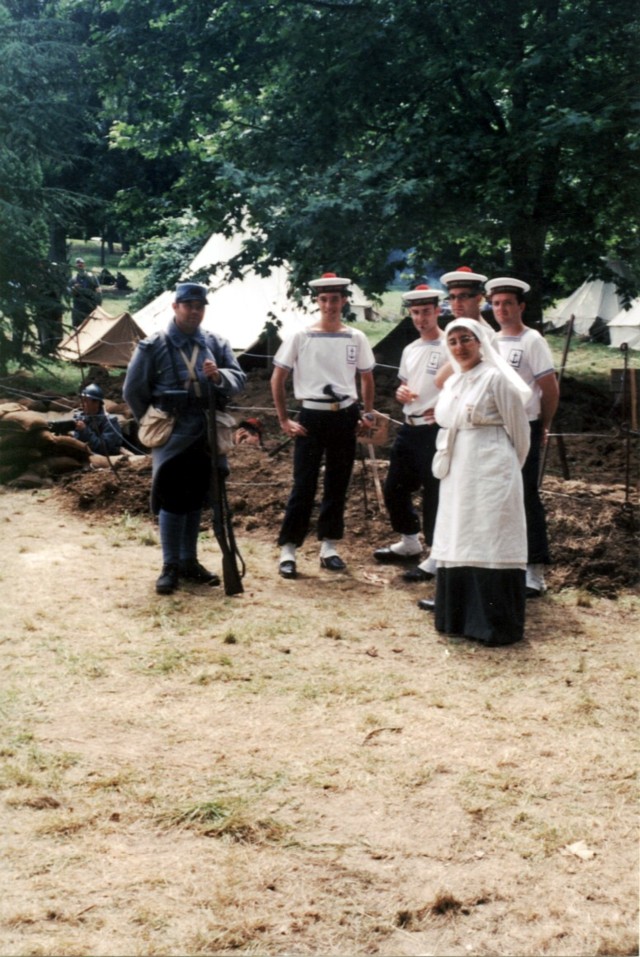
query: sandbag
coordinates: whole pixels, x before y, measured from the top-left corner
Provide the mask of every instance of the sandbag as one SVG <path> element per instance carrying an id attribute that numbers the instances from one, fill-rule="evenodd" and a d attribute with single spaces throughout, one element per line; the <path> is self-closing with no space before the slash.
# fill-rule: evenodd
<path id="1" fill-rule="evenodd" d="M 42 438 L 54 448 L 54 453 L 60 455 L 67 455 L 75 458 L 85 464 L 89 461 L 90 450 L 87 445 L 71 436 L 67 435 L 54 435 L 53 433 L 47 432 Z"/>
<path id="2" fill-rule="evenodd" d="M 21 411 L 11 411 L 3 415 L 0 421 L 3 423 L 14 423 L 18 425 L 26 431 L 41 429 L 47 429 L 49 425 L 47 418 L 41 414 L 36 412 L 32 412 L 21 408 Z"/>
<path id="3" fill-rule="evenodd" d="M 3 448 L 0 452 L 0 463 L 4 466 L 10 465 L 25 468 L 32 462 L 43 458 L 43 454 L 41 450 L 31 446 L 24 446 L 15 448 Z"/>
<path id="4" fill-rule="evenodd" d="M 15 488 L 41 488 L 52 484 L 51 479 L 47 477 L 39 475 L 33 471 L 28 471 L 21 474 L 6 484 L 10 487 Z"/>
<path id="5" fill-rule="evenodd" d="M 26 432 L 19 428 L 16 429 L 0 430 L 0 459 L 2 459 L 4 450 L 24 448 L 27 447 L 40 447 L 42 444 L 40 437 L 43 433 L 39 431 L 31 432 Z"/>
<path id="6" fill-rule="evenodd" d="M 31 466 L 30 471 L 41 476 L 65 474 L 82 469 L 84 465 L 74 457 L 61 455 L 59 456 L 50 456 Z"/>
<path id="7" fill-rule="evenodd" d="M 5 415 L 11 412 L 19 412 L 24 411 L 24 407 L 17 403 L 13 402 L 0 402 L 0 419 Z"/>

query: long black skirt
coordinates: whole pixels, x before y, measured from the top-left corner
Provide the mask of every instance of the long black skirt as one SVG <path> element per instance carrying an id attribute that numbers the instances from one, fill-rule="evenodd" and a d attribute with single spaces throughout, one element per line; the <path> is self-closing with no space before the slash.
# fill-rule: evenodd
<path id="1" fill-rule="evenodd" d="M 462 636 L 490 645 L 507 645 L 522 640 L 524 633 L 526 596 L 525 571 L 517 568 L 501 569 L 463 566 L 448 568 L 438 567 L 435 604 L 435 626 L 438 631 L 450 635 Z"/>

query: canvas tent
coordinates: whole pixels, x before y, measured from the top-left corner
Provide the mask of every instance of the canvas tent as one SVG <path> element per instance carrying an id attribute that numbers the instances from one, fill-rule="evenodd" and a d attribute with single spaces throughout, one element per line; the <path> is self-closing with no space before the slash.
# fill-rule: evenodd
<path id="1" fill-rule="evenodd" d="M 301 306 L 287 296 L 288 286 L 288 273 L 285 265 L 273 269 L 269 276 L 261 276 L 249 267 L 245 268 L 241 278 L 226 279 L 223 269 L 212 271 L 206 284 L 209 289 L 209 304 L 203 322 L 203 328 L 217 332 L 229 340 L 234 351 L 247 354 L 259 348 L 258 341 L 268 321 L 278 323 L 280 339 L 312 323 L 317 317 L 317 311 L 309 297 Z M 242 233 L 230 238 L 219 235 L 212 236 L 192 262 L 183 278 L 187 279 L 212 266 L 225 263 L 241 252 L 243 240 Z M 173 292 L 166 291 L 134 314 L 133 318 L 147 335 L 166 327 L 173 315 L 172 304 Z M 356 285 L 352 284 L 351 310 L 359 318 L 376 318 L 372 305 Z"/>
<path id="2" fill-rule="evenodd" d="M 623 309 L 614 316 L 607 324 L 610 336 L 610 347 L 619 348 L 626 343 L 630 349 L 640 350 L 640 297 L 631 303 L 631 308 L 627 310 Z"/>
<path id="3" fill-rule="evenodd" d="M 144 331 L 127 311 L 115 317 L 98 306 L 88 315 L 78 328 L 72 331 L 58 346 L 58 355 L 65 360 L 106 367 L 127 368 L 137 342 L 145 336 Z"/>
<path id="4" fill-rule="evenodd" d="M 590 280 L 585 282 L 568 297 L 558 302 L 544 312 L 545 322 L 553 328 L 560 329 L 566 325 L 572 315 L 574 315 L 574 332 L 579 335 L 589 336 L 591 327 L 598 318 L 607 322 L 615 317 L 622 307 L 622 299 L 617 293 L 615 283 L 606 283 L 601 280 Z"/>

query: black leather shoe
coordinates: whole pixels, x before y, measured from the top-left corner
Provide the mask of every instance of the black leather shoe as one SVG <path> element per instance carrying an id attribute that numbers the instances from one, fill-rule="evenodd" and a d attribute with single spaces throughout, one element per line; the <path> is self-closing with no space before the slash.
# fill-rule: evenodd
<path id="1" fill-rule="evenodd" d="M 422 599 L 417 602 L 418 607 L 422 610 L 433 612 L 435 611 L 435 600 L 426 599 Z"/>
<path id="2" fill-rule="evenodd" d="M 279 563 L 279 574 L 286 579 L 293 579 L 297 578 L 297 570 L 295 561 L 291 560 L 286 560 Z"/>
<path id="3" fill-rule="evenodd" d="M 220 580 L 219 576 L 209 571 L 196 559 L 185 561 L 179 563 L 179 576 L 187 580 L 212 586 L 220 586 Z"/>
<path id="4" fill-rule="evenodd" d="M 346 570 L 346 563 L 337 555 L 333 555 L 328 557 L 320 557 L 320 566 L 325 569 L 337 572 Z"/>
<path id="5" fill-rule="evenodd" d="M 402 577 L 404 581 L 412 583 L 422 583 L 432 579 L 434 577 L 432 574 L 425 571 L 419 567 L 412 569 L 410 569 L 403 573 Z"/>
<path id="6" fill-rule="evenodd" d="M 397 553 L 387 546 L 374 551 L 373 556 L 376 561 L 383 564 L 414 562 L 416 561 L 417 555 L 403 555 Z"/>
<path id="7" fill-rule="evenodd" d="M 156 583 L 156 592 L 159 594 L 171 594 L 177 589 L 179 581 L 179 573 L 178 564 L 167 564 L 163 566 L 161 574 Z"/>
<path id="8" fill-rule="evenodd" d="M 529 586 L 526 586 L 526 598 L 538 598 L 542 596 L 542 591 Z"/>

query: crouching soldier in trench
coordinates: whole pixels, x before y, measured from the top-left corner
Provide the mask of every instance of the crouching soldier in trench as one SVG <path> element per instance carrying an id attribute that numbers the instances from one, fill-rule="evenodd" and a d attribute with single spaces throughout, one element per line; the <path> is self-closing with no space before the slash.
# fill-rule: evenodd
<path id="1" fill-rule="evenodd" d="M 179 283 L 176 288 L 173 305 L 174 317 L 166 329 L 139 342 L 127 372 L 122 394 L 139 422 L 151 404 L 176 415 L 175 425 L 166 443 L 152 450 L 152 483 L 151 504 L 153 512 L 158 515 L 163 561 L 161 574 L 156 583 L 157 594 L 171 594 L 178 586 L 180 579 L 218 586 L 221 579 L 201 565 L 196 556 L 202 509 L 207 502 L 211 476 L 211 457 L 208 445 L 206 412 L 209 399 L 209 388 L 213 388 L 217 404 L 222 406 L 245 387 L 246 376 L 240 367 L 228 341 L 201 328 L 207 302 L 206 287 L 193 283 Z M 218 458 L 218 467 L 227 469 L 226 459 Z"/>
<path id="2" fill-rule="evenodd" d="M 83 388 L 80 394 L 82 410 L 74 414 L 75 425 L 71 436 L 86 443 L 93 453 L 107 456 L 119 454 L 123 441 L 123 436 L 117 416 L 107 414 L 104 410 L 104 394 L 101 388 L 95 384 L 89 384 Z"/>

